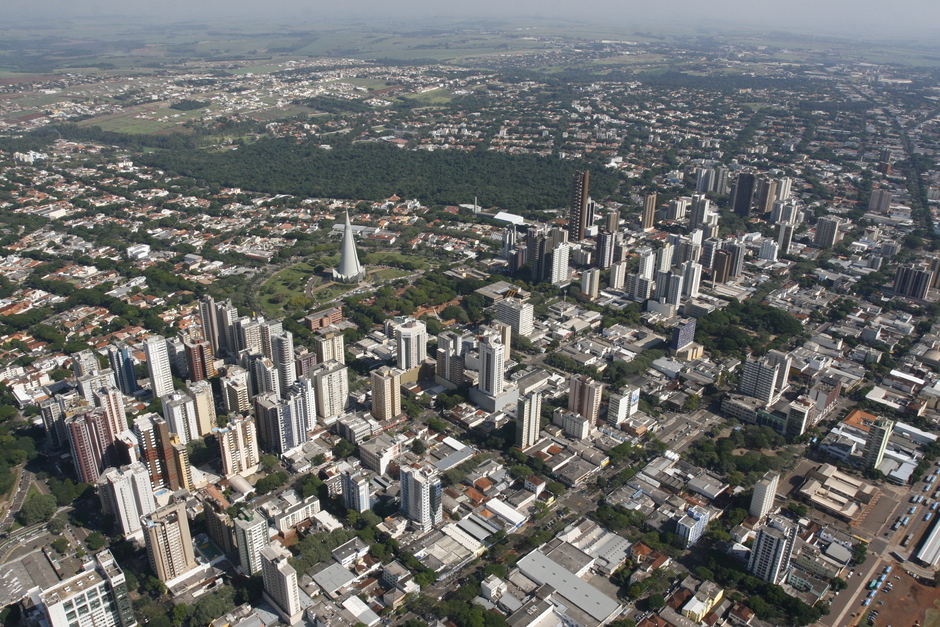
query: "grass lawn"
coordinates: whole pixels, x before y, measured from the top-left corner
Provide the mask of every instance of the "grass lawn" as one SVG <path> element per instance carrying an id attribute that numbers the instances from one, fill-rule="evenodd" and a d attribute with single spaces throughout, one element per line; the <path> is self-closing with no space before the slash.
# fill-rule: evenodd
<path id="1" fill-rule="evenodd" d="M 315 275 L 315 266 L 303 262 L 284 269 L 270 277 L 262 286 L 260 296 L 261 307 L 268 316 L 277 317 L 282 315 L 285 307 L 294 298 L 304 298 L 304 289 L 308 280 Z"/>
<path id="2" fill-rule="evenodd" d="M 42 494 L 38 489 L 34 483 L 31 483 L 26 499 L 27 500 L 31 498 L 35 495 L 36 496 L 41 496 Z"/>

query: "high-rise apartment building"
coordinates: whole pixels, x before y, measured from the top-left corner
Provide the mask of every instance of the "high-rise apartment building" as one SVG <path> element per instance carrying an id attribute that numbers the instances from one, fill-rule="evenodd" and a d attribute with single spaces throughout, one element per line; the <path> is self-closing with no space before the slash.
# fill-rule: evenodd
<path id="1" fill-rule="evenodd" d="M 656 253 L 651 247 L 643 247 L 637 251 L 640 261 L 637 271 L 639 276 L 643 278 L 652 280 L 654 278 L 657 269 L 656 264 Z"/>
<path id="2" fill-rule="evenodd" d="M 841 221 L 837 218 L 830 218 L 822 217 L 817 222 L 815 229 L 814 245 L 826 248 L 830 248 L 840 241 L 841 237 L 840 227 Z"/>
<path id="3" fill-rule="evenodd" d="M 330 362 L 318 365 L 313 372 L 313 379 L 316 392 L 317 413 L 324 423 L 331 424 L 342 415 L 345 411 L 349 393 L 348 384 L 348 368 L 339 362 Z"/>
<path id="4" fill-rule="evenodd" d="M 505 348 L 501 342 L 493 336 L 484 336 L 480 339 L 479 350 L 480 368 L 478 386 L 481 392 L 492 397 L 501 396 L 504 388 Z"/>
<path id="5" fill-rule="evenodd" d="M 161 398 L 174 390 L 168 352 L 165 338 L 158 335 L 151 335 L 144 340 L 143 346 L 147 361 L 151 390 L 153 398 Z"/>
<path id="6" fill-rule="evenodd" d="M 609 284 L 610 289 L 615 290 L 623 290 L 624 288 L 627 271 L 627 262 L 621 261 L 616 263 L 611 266 Z"/>
<path id="7" fill-rule="evenodd" d="M 892 193 L 888 190 L 879 188 L 879 189 L 872 190 L 867 210 L 879 213 L 884 213 L 888 211 L 893 200 Z"/>
<path id="8" fill-rule="evenodd" d="M 607 422 L 615 427 L 620 425 L 639 410 L 640 388 L 631 387 L 627 387 L 619 394 L 615 393 L 611 394 L 608 405 Z"/>
<path id="9" fill-rule="evenodd" d="M 416 320 L 410 320 L 397 327 L 395 333 L 397 352 L 397 364 L 399 369 L 407 372 L 419 367 L 427 358 L 427 330 L 424 322 Z"/>
<path id="10" fill-rule="evenodd" d="M 777 402 L 784 391 L 788 388 L 789 372 L 791 361 L 790 355 L 779 351 L 769 351 L 767 355 L 758 359 L 748 358 L 745 363 L 739 389 L 740 393 L 756 398 L 769 405 Z"/>
<path id="11" fill-rule="evenodd" d="M 750 216 L 752 203 L 756 181 L 756 177 L 752 173 L 741 172 L 732 184 L 731 193 L 730 208 L 735 213 L 743 217 Z"/>
<path id="12" fill-rule="evenodd" d="M 280 454 L 302 445 L 307 441 L 309 432 L 316 423 L 317 407 L 317 396 L 314 390 L 314 385 L 307 377 L 300 377 L 289 387 L 286 397 L 279 398 L 271 393 L 265 393 L 254 398 L 258 434 L 265 449 Z"/>
<path id="13" fill-rule="evenodd" d="M 271 360 L 277 370 L 278 376 L 278 383 L 282 396 L 286 394 L 286 392 L 290 386 L 296 379 L 296 370 L 293 338 L 293 334 L 287 330 L 270 337 L 272 355 Z"/>
<path id="14" fill-rule="evenodd" d="M 297 572 L 290 563 L 291 553 L 279 543 L 275 542 L 261 550 L 260 555 L 263 576 L 264 596 L 277 611 L 278 615 L 289 625 L 296 625 L 302 617 L 302 608 L 300 604 L 299 591 L 297 583 Z"/>
<path id="15" fill-rule="evenodd" d="M 749 514 L 759 520 L 763 519 L 773 509 L 779 480 L 779 474 L 771 471 L 767 471 L 761 480 L 755 483 L 752 497 L 749 509 Z"/>
<path id="16" fill-rule="evenodd" d="M 155 490 L 165 488 L 175 492 L 180 486 L 179 477 L 175 463 L 169 426 L 165 419 L 155 414 L 148 414 L 137 418 L 134 422 L 134 431 L 140 451 L 140 459 L 148 470 L 150 482 Z"/>
<path id="17" fill-rule="evenodd" d="M 871 469 L 877 469 L 883 460 L 885 451 L 889 440 L 895 426 L 895 422 L 885 418 L 881 418 L 871 425 L 866 440 L 862 456 L 862 460 L 865 467 Z"/>
<path id="18" fill-rule="evenodd" d="M 589 196 L 590 171 L 578 171 L 574 176 L 569 207 L 569 219 L 568 228 L 571 241 L 578 242 L 585 239 L 587 229 L 590 225 L 589 220 L 590 213 L 588 208 Z"/>
<path id="19" fill-rule="evenodd" d="M 596 255 L 595 263 L 598 268 L 603 269 L 609 268 L 614 262 L 615 245 L 617 241 L 616 233 L 602 229 L 598 234 L 596 240 L 596 247 L 595 251 Z"/>
<path id="20" fill-rule="evenodd" d="M 541 428 L 541 410 L 542 400 L 540 392 L 533 392 L 517 400 L 516 427 L 516 446 L 523 450 L 532 446 L 538 441 Z"/>
<path id="21" fill-rule="evenodd" d="M 772 239 L 768 238 L 763 241 L 760 248 L 759 255 L 758 255 L 760 259 L 774 262 L 777 261 L 779 248 L 778 243 Z"/>
<path id="22" fill-rule="evenodd" d="M 439 472 L 432 466 L 406 466 L 401 469 L 401 509 L 404 515 L 423 531 L 427 531 L 443 520 L 442 509 L 442 484 Z"/>
<path id="23" fill-rule="evenodd" d="M 236 475 L 247 476 L 257 471 L 260 463 L 260 451 L 255 422 L 252 417 L 236 417 L 230 418 L 226 427 L 216 427 L 212 429 L 219 443 L 224 477 L 230 477 Z"/>
<path id="24" fill-rule="evenodd" d="M 345 365 L 344 337 L 341 331 L 335 327 L 327 327 L 322 329 L 317 330 L 314 342 L 314 351 L 316 355 L 318 363 L 323 363 L 327 361 L 336 361 Z"/>
<path id="25" fill-rule="evenodd" d="M 205 380 L 194 382 L 187 382 L 186 386 L 188 395 L 193 399 L 193 408 L 195 413 L 197 432 L 198 436 L 202 437 L 209 434 L 216 425 L 216 419 L 215 398 L 211 383 Z"/>
<path id="26" fill-rule="evenodd" d="M 216 375 L 212 348 L 209 342 L 205 340 L 199 341 L 188 340 L 183 342 L 188 367 L 189 377 L 192 381 L 200 381 L 207 379 Z"/>
<path id="27" fill-rule="evenodd" d="M 262 351 L 264 356 L 274 360 L 273 338 L 284 333 L 283 325 L 282 321 L 264 318 L 260 318 L 260 331 Z"/>
<path id="28" fill-rule="evenodd" d="M 599 416 L 604 384 L 584 375 L 573 375 L 569 380 L 569 396 L 568 409 L 579 414 L 588 420 L 591 425 L 596 424 Z"/>
<path id="29" fill-rule="evenodd" d="M 464 375 L 465 362 L 462 353 L 462 343 L 459 336 L 455 333 L 447 331 L 438 335 L 435 375 L 457 387 L 463 386 L 465 380 Z"/>
<path id="30" fill-rule="evenodd" d="M 794 545 L 797 534 L 797 528 L 795 524 L 781 517 L 774 516 L 770 519 L 766 525 L 759 530 L 757 537 L 753 544 L 748 565 L 748 572 L 761 580 L 775 584 L 781 583 L 789 569 Z"/>
<path id="31" fill-rule="evenodd" d="M 682 294 L 684 298 L 698 298 L 700 291 L 702 269 L 702 265 L 692 259 L 682 264 Z"/>
<path id="32" fill-rule="evenodd" d="M 782 222 L 777 224 L 778 231 L 777 238 L 778 250 L 780 254 L 790 254 L 794 234 L 795 234 L 796 225 L 792 223 Z"/>
<path id="33" fill-rule="evenodd" d="M 119 525 L 124 536 L 128 538 L 142 538 L 141 516 L 148 515 L 157 509 L 154 497 L 154 488 L 150 481 L 148 469 L 140 462 L 119 468 L 107 468 L 97 481 L 97 490 L 103 513 L 113 516 Z"/>
<path id="34" fill-rule="evenodd" d="M 897 269 L 894 285 L 894 292 L 898 295 L 920 300 L 925 300 L 931 283 L 932 273 L 928 267 L 922 267 L 911 265 L 899 265 Z"/>
<path id="35" fill-rule="evenodd" d="M 686 548 L 690 547 L 697 542 L 707 529 L 707 525 L 710 519 L 710 515 L 708 510 L 697 505 L 693 505 L 687 509 L 685 515 L 680 518 L 677 522 L 676 533 L 683 542 Z"/>
<path id="36" fill-rule="evenodd" d="M 372 392 L 372 416 L 378 420 L 389 420 L 401 414 L 401 371 L 386 366 L 374 370 L 371 374 Z"/>
<path id="37" fill-rule="evenodd" d="M 47 627 L 136 627 L 137 625 L 124 573 L 108 550 L 104 550 L 83 565 L 81 572 L 39 592 L 35 591 L 29 593 L 36 606 L 43 610 Z"/>
<path id="38" fill-rule="evenodd" d="M 646 196 L 644 203 L 644 207 L 641 220 L 641 226 L 644 231 L 648 231 L 654 229 L 657 203 L 657 193 L 654 192 Z"/>
<path id="39" fill-rule="evenodd" d="M 341 475 L 342 481 L 343 498 L 346 509 L 362 513 L 371 509 L 371 487 L 369 479 L 359 471 L 353 472 L 346 471 Z"/>
<path id="40" fill-rule="evenodd" d="M 530 335 L 534 328 L 534 307 L 531 303 L 523 302 L 517 298 L 509 297 L 496 302 L 497 319 L 511 326 L 513 333 L 524 336 Z"/>
<path id="41" fill-rule="evenodd" d="M 112 388 L 116 387 L 116 379 L 112 370 L 109 368 L 105 369 L 99 369 L 85 374 L 77 378 L 79 392 L 82 397 L 89 401 L 93 400 L 94 393 L 104 387 Z"/>
<path id="42" fill-rule="evenodd" d="M 264 354 L 262 335 L 262 327 L 263 319 L 259 317 L 246 317 L 239 320 L 235 326 L 234 337 L 235 335 L 236 352 L 247 351 L 252 354 Z"/>
<path id="43" fill-rule="evenodd" d="M 530 234 L 527 242 L 528 256 L 532 261 L 532 283 L 548 282 L 556 285 L 566 282 L 570 278 L 569 259 L 571 252 L 571 246 L 568 242 L 569 231 L 558 228 L 554 228 L 547 233 Z"/>
<path id="44" fill-rule="evenodd" d="M 227 413 L 239 413 L 248 412 L 251 407 L 249 388 L 249 374 L 245 369 L 237 367 L 228 368 L 228 372 L 220 380 L 224 405 Z"/>
<path id="45" fill-rule="evenodd" d="M 177 502 L 158 509 L 142 519 L 149 561 L 154 572 L 160 580 L 165 583 L 176 579 L 186 574 L 197 566 L 184 502 Z"/>
<path id="46" fill-rule="evenodd" d="M 599 297 L 600 281 L 600 270 L 595 268 L 583 271 L 581 278 L 581 291 L 589 300 L 595 300 Z"/>
<path id="47" fill-rule="evenodd" d="M 778 183 L 776 180 L 766 177 L 760 177 L 756 183 L 754 198 L 757 215 L 764 215 L 768 213 L 772 210 L 773 204 L 777 199 L 777 187 Z"/>
<path id="48" fill-rule="evenodd" d="M 714 255 L 712 273 L 712 278 L 715 283 L 725 283 L 730 280 L 731 276 L 733 257 L 732 253 L 726 250 L 717 250 Z"/>
<path id="49" fill-rule="evenodd" d="M 161 399 L 162 403 L 163 414 L 167 421 L 171 432 L 177 434 L 185 445 L 199 437 L 199 426 L 196 414 L 195 404 L 191 396 L 179 391 L 174 391 Z"/>
<path id="50" fill-rule="evenodd" d="M 703 195 L 697 194 L 692 197 L 691 207 L 689 214 L 689 222 L 688 227 L 690 231 L 703 226 L 707 223 L 707 218 L 710 211 L 710 201 Z"/>
<path id="51" fill-rule="evenodd" d="M 115 458 L 114 444 L 117 438 L 111 427 L 111 421 L 103 408 L 86 408 L 65 419 L 64 423 L 66 428 L 73 462 L 80 482 L 95 483 L 103 469 L 114 464 Z"/>
<path id="52" fill-rule="evenodd" d="M 124 431 L 128 429 L 125 406 L 124 405 L 124 395 L 115 387 L 103 387 L 95 392 L 92 397 L 95 406 L 102 409 L 107 417 L 109 433 L 112 442 Z"/>
<path id="53" fill-rule="evenodd" d="M 118 342 L 108 347 L 108 356 L 111 369 L 113 371 L 118 388 L 125 394 L 131 396 L 141 388 L 138 384 L 135 369 L 135 365 L 132 356 L 131 350 L 128 345 L 122 342 Z"/>
<path id="54" fill-rule="evenodd" d="M 236 546 L 238 547 L 239 560 L 241 569 L 245 574 L 250 575 L 260 572 L 262 568 L 261 559 L 261 552 L 270 542 L 267 520 L 256 510 L 244 511 L 232 521 L 233 525 Z"/>

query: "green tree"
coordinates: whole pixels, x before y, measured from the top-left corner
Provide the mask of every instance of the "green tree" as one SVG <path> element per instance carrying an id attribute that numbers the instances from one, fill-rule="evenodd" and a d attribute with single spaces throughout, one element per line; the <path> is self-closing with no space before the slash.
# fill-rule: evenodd
<path id="1" fill-rule="evenodd" d="M 356 449 L 354 445 L 344 439 L 340 439 L 336 445 L 335 445 L 332 450 L 335 459 L 342 459 L 347 457 L 354 453 Z"/>
<path id="2" fill-rule="evenodd" d="M 20 521 L 24 526 L 28 526 L 42 522 L 49 521 L 56 512 L 57 506 L 55 497 L 50 494 L 40 494 L 32 493 L 26 500 L 18 513 L 18 517 Z"/>
<path id="3" fill-rule="evenodd" d="M 96 531 L 88 535 L 86 539 L 86 544 L 89 549 L 93 551 L 96 551 L 104 547 L 106 543 L 105 537 L 100 533 Z"/>

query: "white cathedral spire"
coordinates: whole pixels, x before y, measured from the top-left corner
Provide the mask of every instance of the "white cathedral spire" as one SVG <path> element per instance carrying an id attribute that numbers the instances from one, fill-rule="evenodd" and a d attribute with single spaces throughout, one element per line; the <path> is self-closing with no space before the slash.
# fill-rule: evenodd
<path id="1" fill-rule="evenodd" d="M 333 270 L 333 275 L 334 281 L 342 283 L 359 283 L 365 276 L 365 271 L 359 261 L 349 217 L 348 210 L 345 215 L 345 225 L 341 248 L 341 256 L 339 266 Z"/>

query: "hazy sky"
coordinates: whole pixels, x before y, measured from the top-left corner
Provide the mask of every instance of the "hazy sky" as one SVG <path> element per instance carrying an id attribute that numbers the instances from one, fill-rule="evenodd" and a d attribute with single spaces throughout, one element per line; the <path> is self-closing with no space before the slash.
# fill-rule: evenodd
<path id="1" fill-rule="evenodd" d="M 685 26 L 697 24 L 710 28 L 750 26 L 764 30 L 785 29 L 797 32 L 838 32 L 845 35 L 932 38 L 940 45 L 940 0 L 546 0 L 128 0 L 0 0 L 0 19 L 8 22 L 19 18 L 51 20 L 83 16 L 95 18 L 136 15 L 164 23 L 192 19 L 209 20 L 214 17 L 264 19 L 273 22 L 303 20 L 313 26 L 317 20 L 350 18 L 419 20 L 424 27 L 432 18 L 571 18 L 608 25 L 617 28 L 636 28 L 674 23 Z"/>

